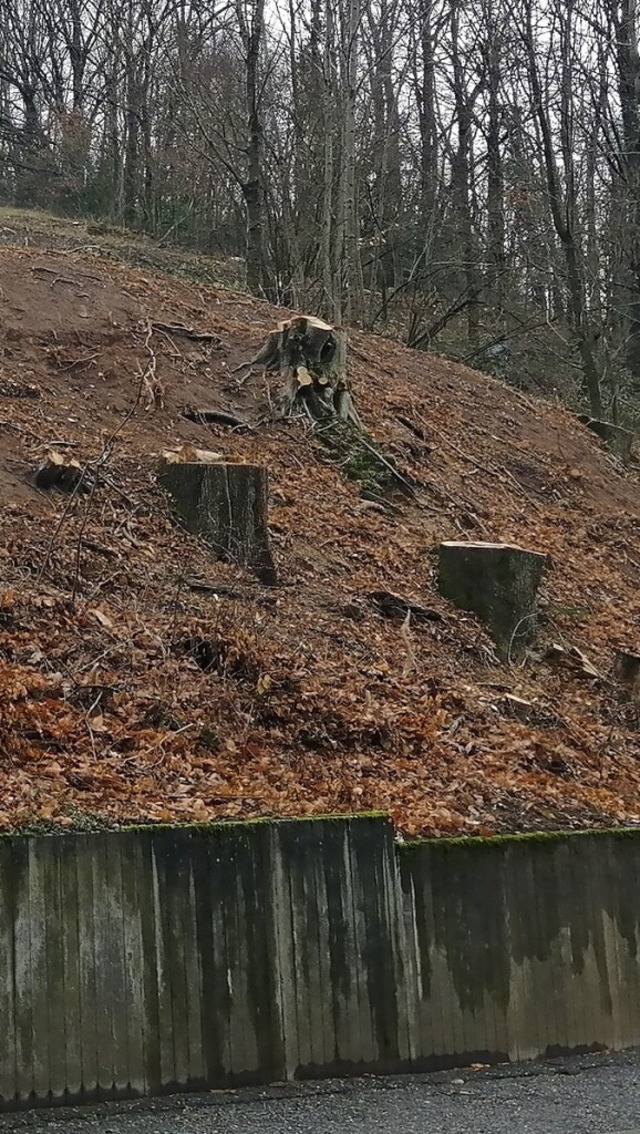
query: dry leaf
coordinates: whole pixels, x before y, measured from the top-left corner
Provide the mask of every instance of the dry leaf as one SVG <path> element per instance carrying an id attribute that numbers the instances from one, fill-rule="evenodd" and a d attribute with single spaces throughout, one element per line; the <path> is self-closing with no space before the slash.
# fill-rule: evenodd
<path id="1" fill-rule="evenodd" d="M 175 449 L 164 450 L 161 455 L 164 462 L 168 464 L 179 463 L 199 463 L 208 464 L 217 463 L 225 458 L 222 453 L 200 449 L 188 444 Z"/>

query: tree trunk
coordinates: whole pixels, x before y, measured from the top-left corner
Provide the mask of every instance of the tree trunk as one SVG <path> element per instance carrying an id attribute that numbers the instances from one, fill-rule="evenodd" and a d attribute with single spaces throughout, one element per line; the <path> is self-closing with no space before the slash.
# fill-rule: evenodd
<path id="1" fill-rule="evenodd" d="M 626 466 L 630 461 L 634 436 L 633 432 L 622 427 L 612 422 L 595 419 L 585 414 L 578 414 L 579 420 L 595 433 L 607 446 Z"/>
<path id="2" fill-rule="evenodd" d="M 263 347 L 248 365 L 262 364 L 268 372 L 278 371 L 282 379 L 282 387 L 277 398 L 277 406 L 282 416 L 305 416 L 316 431 L 316 435 L 337 461 L 343 473 L 361 484 L 363 493 L 372 499 L 382 500 L 392 493 L 413 494 L 413 487 L 395 466 L 393 458 L 382 452 L 374 440 L 368 436 L 359 418 L 348 384 L 346 358 L 347 345 L 345 332 L 311 316 L 298 316 L 282 323 L 270 333 Z"/>
<path id="3" fill-rule="evenodd" d="M 457 149 L 452 162 L 451 183 L 453 209 L 452 216 L 452 250 L 455 263 L 454 273 L 458 295 L 466 297 L 465 309 L 466 313 L 468 346 L 471 350 L 477 345 L 478 323 L 478 301 L 483 283 L 478 267 L 472 212 L 473 194 L 472 190 L 473 168 L 471 145 L 472 141 L 473 107 L 468 91 L 460 44 L 460 30 L 461 0 L 450 0 L 451 44 L 454 98 L 456 111 L 457 135 Z"/>
<path id="4" fill-rule="evenodd" d="M 624 208 L 624 254 L 628 291 L 623 313 L 626 324 L 626 362 L 636 381 L 636 389 L 640 383 L 640 56 L 638 49 L 637 9 L 635 0 L 621 0 L 619 17 L 616 23 L 616 45 L 623 142 Z"/>
<path id="5" fill-rule="evenodd" d="M 614 678 L 618 684 L 624 699 L 640 704 L 640 656 L 635 652 L 618 649 L 615 651 L 612 672 Z"/>
<path id="6" fill-rule="evenodd" d="M 501 62 L 502 50 L 499 31 L 489 8 L 487 15 L 488 23 L 486 53 L 486 63 L 488 79 L 487 170 L 487 206 L 488 262 L 486 275 L 487 297 L 493 307 L 502 312 L 504 300 L 504 270 L 506 261 L 505 240 L 505 213 L 503 157 L 501 145 Z"/>
<path id="7" fill-rule="evenodd" d="M 358 72 L 358 46 L 360 19 L 360 0 L 343 0 L 342 21 L 342 97 L 343 109 L 341 191 L 340 209 L 343 219 L 343 239 L 344 267 L 347 284 L 347 292 L 343 312 L 347 321 L 362 322 L 364 310 L 364 286 L 360 245 L 360 221 L 358 203 L 356 168 L 356 120 L 355 116 Z"/>
<path id="8" fill-rule="evenodd" d="M 245 52 L 245 87 L 247 118 L 247 175 L 242 185 L 247 217 L 246 244 L 247 285 L 254 294 L 266 294 L 264 237 L 265 221 L 265 204 L 262 163 L 263 153 L 263 132 L 260 103 L 260 57 L 264 27 L 264 0 L 252 0 L 250 19 L 241 0 L 237 0 L 236 11 Z"/>
<path id="9" fill-rule="evenodd" d="M 564 33 L 562 69 L 563 67 L 562 102 L 560 111 L 563 157 L 565 165 L 566 190 L 562 188 L 556 159 L 550 114 L 547 99 L 542 89 L 537 52 L 532 23 L 531 2 L 528 0 L 524 33 L 534 113 L 538 122 L 541 134 L 544 164 L 552 221 L 563 250 L 566 265 L 570 315 L 573 334 L 581 361 L 583 386 L 593 418 L 603 418 L 603 408 L 598 367 L 593 344 L 594 338 L 587 310 L 584 282 L 581 274 L 578 243 L 574 221 L 577 206 L 573 165 L 571 88 L 567 58 L 569 32 Z"/>
<path id="10" fill-rule="evenodd" d="M 187 530 L 202 537 L 212 548 L 218 557 L 232 563 L 250 568 L 265 585 L 277 585 L 277 575 L 269 543 L 268 522 L 268 473 L 264 467 L 240 464 L 180 462 L 162 464 L 158 471 L 158 481 L 171 497 L 177 517 Z"/>
<path id="11" fill-rule="evenodd" d="M 127 103 L 125 113 L 126 131 L 125 154 L 123 177 L 123 218 L 126 225 L 132 228 L 135 224 L 137 217 L 138 183 L 139 171 L 139 113 L 137 93 L 137 80 L 133 74 L 129 73 L 127 80 Z M 133 61 L 129 60 L 129 67 L 134 68 Z"/>

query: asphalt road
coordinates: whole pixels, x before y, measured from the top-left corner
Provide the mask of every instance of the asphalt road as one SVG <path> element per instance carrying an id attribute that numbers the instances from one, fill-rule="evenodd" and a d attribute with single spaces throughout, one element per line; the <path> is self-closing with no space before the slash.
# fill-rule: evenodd
<path id="1" fill-rule="evenodd" d="M 182 1134 L 640 1134 L 640 1051 L 613 1056 L 596 1056 L 511 1068 L 441 1073 L 428 1075 L 276 1086 L 269 1088 L 79 1108 L 28 1112 L 0 1117 L 0 1134 Z"/>

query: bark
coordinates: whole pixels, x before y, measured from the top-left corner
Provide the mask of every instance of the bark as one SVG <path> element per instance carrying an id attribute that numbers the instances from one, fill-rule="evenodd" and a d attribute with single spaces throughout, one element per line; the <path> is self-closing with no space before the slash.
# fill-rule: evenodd
<path id="1" fill-rule="evenodd" d="M 504 179 L 501 134 L 502 109 L 501 104 L 501 47 L 498 29 L 489 10 L 487 14 L 488 26 L 486 57 L 488 92 L 487 167 L 487 203 L 488 263 L 486 279 L 488 299 L 495 308 L 502 309 L 504 300 L 504 270 L 506 261 L 505 242 Z"/>
<path id="2" fill-rule="evenodd" d="M 344 271 L 347 283 L 346 301 L 342 308 L 347 321 L 361 322 L 364 314 L 364 286 L 360 248 L 360 221 L 358 207 L 356 169 L 356 103 L 358 72 L 358 51 L 359 29 L 361 15 L 360 0 L 344 0 L 345 5 L 342 10 L 342 157 L 340 210 L 343 222 Z"/>
<path id="3" fill-rule="evenodd" d="M 608 421 L 604 421 L 592 418 L 587 415 L 578 415 L 580 420 L 605 443 L 611 452 L 621 460 L 623 464 L 628 464 L 631 459 L 631 452 L 634 439 L 634 433 L 618 425 Z"/>
<path id="4" fill-rule="evenodd" d="M 158 471 L 158 481 L 171 497 L 176 515 L 187 530 L 202 537 L 220 559 L 250 568 L 265 585 L 276 585 L 277 575 L 269 543 L 268 520 L 268 473 L 264 467 L 240 464 L 213 464 L 193 462 L 179 462 L 162 464 Z"/>
<path id="5" fill-rule="evenodd" d="M 321 274 L 323 289 L 323 308 L 331 321 L 340 323 L 342 315 L 342 299 L 341 276 L 335 260 L 337 243 L 334 191 L 335 163 L 334 138 L 335 130 L 335 96 L 336 86 L 334 17 L 333 12 L 333 0 L 325 0 L 325 32 L 323 62 L 323 77 L 324 83 L 322 113 L 323 135 L 323 175 L 320 254 L 321 258 Z"/>
<path id="6" fill-rule="evenodd" d="M 486 543 L 446 542 L 439 545 L 439 589 L 442 595 L 462 609 L 474 612 L 487 626 L 503 659 L 509 661 L 522 655 L 535 636 L 536 622 L 536 596 L 547 560 L 545 555 L 510 545 Z"/>
<path id="7" fill-rule="evenodd" d="M 281 416 L 304 416 L 311 422 L 318 438 L 338 463 L 342 472 L 360 483 L 362 491 L 369 499 L 386 500 L 393 493 L 414 495 L 414 488 L 396 468 L 392 457 L 385 454 L 367 434 L 358 415 L 347 377 L 345 332 L 313 317 L 297 316 L 281 324 L 271 332 L 262 348 L 249 365 L 262 364 L 267 371 L 278 371 L 283 383 L 276 402 Z"/>
<path id="8" fill-rule="evenodd" d="M 282 388 L 278 397 L 279 409 L 286 417 L 301 411 L 314 423 L 326 423 L 336 418 L 359 425 L 359 421 L 348 386 L 346 367 L 346 334 L 319 319 L 309 316 L 297 316 L 282 323 L 270 333 L 262 349 L 251 364 L 261 364 L 269 371 L 278 371 L 282 380 Z"/>
<path id="9" fill-rule="evenodd" d="M 613 677 L 617 683 L 624 700 L 640 703 L 640 656 L 635 652 L 619 649 L 615 651 L 612 671 Z"/>
<path id="10" fill-rule="evenodd" d="M 435 212 L 438 150 L 437 139 L 435 76 L 433 0 L 422 0 L 420 11 L 421 77 L 418 89 L 419 124 L 420 128 L 420 199 L 423 218 L 430 220 Z"/>
<path id="11" fill-rule="evenodd" d="M 585 289 L 581 271 L 577 236 L 574 221 L 576 204 L 571 143 L 568 127 L 570 89 L 566 84 L 568 46 L 566 40 L 563 46 L 563 73 L 561 113 L 566 189 L 561 184 L 554 146 L 547 94 L 542 89 L 532 24 L 531 5 L 529 0 L 526 12 L 526 24 L 524 32 L 534 113 L 540 128 L 545 173 L 552 221 L 561 244 L 565 260 L 571 325 L 581 363 L 584 394 L 588 400 L 592 417 L 603 418 L 603 406 L 597 361 L 594 349 L 593 329 L 590 324 L 586 307 Z"/>
<path id="12" fill-rule="evenodd" d="M 264 0 L 252 0 L 250 15 L 241 0 L 235 6 L 245 54 L 245 90 L 247 121 L 247 173 L 242 185 L 247 217 L 246 236 L 246 255 L 247 285 L 254 294 L 266 294 L 265 261 L 265 200 L 262 168 L 264 139 L 261 112 L 260 73 L 260 58 L 264 29 Z"/>
<path id="13" fill-rule="evenodd" d="M 401 284 L 401 274 L 399 256 L 400 227 L 403 205 L 403 188 L 401 172 L 400 137 L 401 128 L 398 113 L 394 54 L 397 14 L 394 0 L 380 0 L 379 14 L 368 9 L 368 38 L 366 47 L 371 78 L 371 91 L 370 98 L 373 122 L 372 151 L 370 157 L 374 181 L 368 192 L 370 215 L 368 223 L 372 250 L 370 271 L 367 280 L 369 294 L 366 326 L 373 327 L 378 309 L 387 312 L 387 295 Z"/>
<path id="14" fill-rule="evenodd" d="M 450 0 L 452 68 L 457 131 L 457 146 L 452 165 L 451 183 L 453 208 L 452 217 L 452 247 L 457 266 L 455 274 L 457 291 L 468 298 L 466 308 L 468 345 L 472 348 L 476 345 L 478 328 L 478 298 L 482 288 L 482 280 L 478 269 L 472 210 L 472 172 L 471 149 L 473 110 L 467 87 L 459 43 L 460 27 L 461 0 Z"/>
<path id="15" fill-rule="evenodd" d="M 626 362 L 636 379 L 640 384 L 640 55 L 638 51 L 637 0 L 620 0 L 619 17 L 616 23 L 616 45 L 619 93 L 622 120 L 625 223 L 625 243 L 623 257 L 628 278 L 628 296 L 624 313 L 626 320 Z"/>

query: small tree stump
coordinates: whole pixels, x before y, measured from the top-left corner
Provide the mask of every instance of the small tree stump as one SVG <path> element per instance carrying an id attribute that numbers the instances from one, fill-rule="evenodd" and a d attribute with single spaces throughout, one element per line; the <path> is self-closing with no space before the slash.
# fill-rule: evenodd
<path id="1" fill-rule="evenodd" d="M 90 492 L 93 484 L 93 478 L 79 463 L 76 459 L 66 454 L 50 451 L 43 462 L 37 470 L 35 476 L 36 487 L 42 490 L 55 490 L 66 493 Z"/>
<path id="2" fill-rule="evenodd" d="M 620 686 L 625 698 L 636 703 L 640 702 L 640 655 L 630 651 L 616 650 L 613 665 L 613 676 Z"/>
<path id="3" fill-rule="evenodd" d="M 269 544 L 267 520 L 268 483 L 267 470 L 263 467 L 243 464 L 183 462 L 162 464 L 158 471 L 158 481 L 171 497 L 176 515 L 186 529 L 202 537 L 212 547 L 219 558 L 238 565 L 249 567 L 265 585 L 277 585 L 277 574 Z"/>
<path id="4" fill-rule="evenodd" d="M 488 626 L 502 659 L 509 660 L 522 655 L 527 645 L 535 635 L 536 623 L 536 596 L 546 562 L 546 556 L 513 545 L 451 541 L 439 545 L 439 587 L 441 594 L 460 608 L 473 612 Z"/>
<path id="5" fill-rule="evenodd" d="M 631 458 L 631 450 L 634 439 L 633 432 L 610 422 L 592 418 L 585 414 L 579 414 L 579 420 L 595 433 L 624 464 L 628 464 Z"/>

